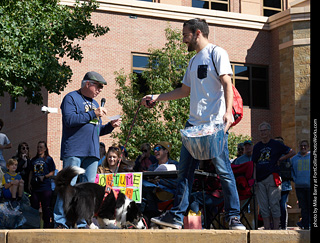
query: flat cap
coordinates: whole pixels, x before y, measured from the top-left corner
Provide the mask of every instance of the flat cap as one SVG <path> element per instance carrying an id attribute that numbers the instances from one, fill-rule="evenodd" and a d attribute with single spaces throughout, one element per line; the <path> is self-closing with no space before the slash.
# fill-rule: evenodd
<path id="1" fill-rule="evenodd" d="M 105 79 L 98 73 L 93 71 L 89 71 L 91 72 L 87 72 L 84 77 L 83 80 L 90 80 L 98 82 L 102 84 L 107 85 L 107 83 Z"/>

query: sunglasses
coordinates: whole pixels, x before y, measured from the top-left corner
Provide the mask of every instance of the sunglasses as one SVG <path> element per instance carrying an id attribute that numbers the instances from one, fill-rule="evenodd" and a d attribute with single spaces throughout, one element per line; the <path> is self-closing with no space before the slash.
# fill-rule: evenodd
<path id="1" fill-rule="evenodd" d="M 111 146 L 111 148 L 110 146 L 108 150 L 114 150 L 119 151 L 120 149 L 121 148 Z"/>
<path id="2" fill-rule="evenodd" d="M 165 149 L 161 146 L 156 146 L 158 147 L 155 147 L 153 151 L 156 152 L 154 151 L 158 151 L 158 153 L 161 149 Z"/>
<path id="3" fill-rule="evenodd" d="M 100 83 L 92 81 L 89 82 L 93 85 L 94 85 L 99 89 L 103 89 L 103 85 Z"/>
<path id="4" fill-rule="evenodd" d="M 27 147 L 21 147 L 21 150 L 29 150 L 29 148 Z"/>
<path id="5" fill-rule="evenodd" d="M 146 150 L 141 150 L 141 152 L 145 153 L 149 152 Z"/>

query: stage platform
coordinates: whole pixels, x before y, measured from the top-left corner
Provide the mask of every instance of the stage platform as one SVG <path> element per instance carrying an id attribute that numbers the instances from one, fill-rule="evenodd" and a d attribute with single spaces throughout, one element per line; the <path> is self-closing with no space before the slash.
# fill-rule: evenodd
<path id="1" fill-rule="evenodd" d="M 244 243 L 266 243 L 270 242 L 285 243 L 289 243 L 301 242 L 306 243 L 310 242 L 310 231 L 300 230 L 279 230 L 275 231 L 263 230 L 248 230 L 244 231 L 226 230 L 175 230 L 171 229 L 143 230 L 97 230 L 83 229 L 79 230 L 73 229 L 69 230 L 65 229 L 32 229 L 28 230 L 0 230 L 0 243 L 65 243 L 63 242 L 90 243 L 110 242 L 119 243 L 134 243 L 138 242 L 145 243 L 180 243 L 211 242 Z"/>

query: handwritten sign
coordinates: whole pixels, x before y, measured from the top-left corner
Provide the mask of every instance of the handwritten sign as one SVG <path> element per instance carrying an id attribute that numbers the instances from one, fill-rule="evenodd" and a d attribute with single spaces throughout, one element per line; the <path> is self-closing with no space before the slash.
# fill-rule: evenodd
<path id="1" fill-rule="evenodd" d="M 141 203 L 142 197 L 142 172 L 135 172 L 131 173 L 117 173 L 115 176 L 113 173 L 103 174 L 97 174 L 96 176 L 95 183 L 100 184 L 98 185 L 104 186 L 108 185 L 112 187 L 115 191 L 119 191 L 123 193 L 129 198 L 134 201 L 138 203 Z"/>

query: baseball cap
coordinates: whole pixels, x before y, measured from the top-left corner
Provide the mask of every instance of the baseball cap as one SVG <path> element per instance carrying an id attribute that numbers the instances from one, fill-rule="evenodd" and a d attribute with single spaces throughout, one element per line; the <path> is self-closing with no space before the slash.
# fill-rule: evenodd
<path id="1" fill-rule="evenodd" d="M 90 80 L 98 82 L 102 84 L 107 85 L 107 83 L 105 79 L 98 73 L 93 71 L 89 71 L 91 72 L 87 72 L 84 77 L 83 80 Z"/>
<path id="2" fill-rule="evenodd" d="M 162 141 L 160 142 L 159 142 L 155 145 L 160 145 L 169 151 L 169 154 L 171 152 L 172 144 L 170 142 Z"/>

